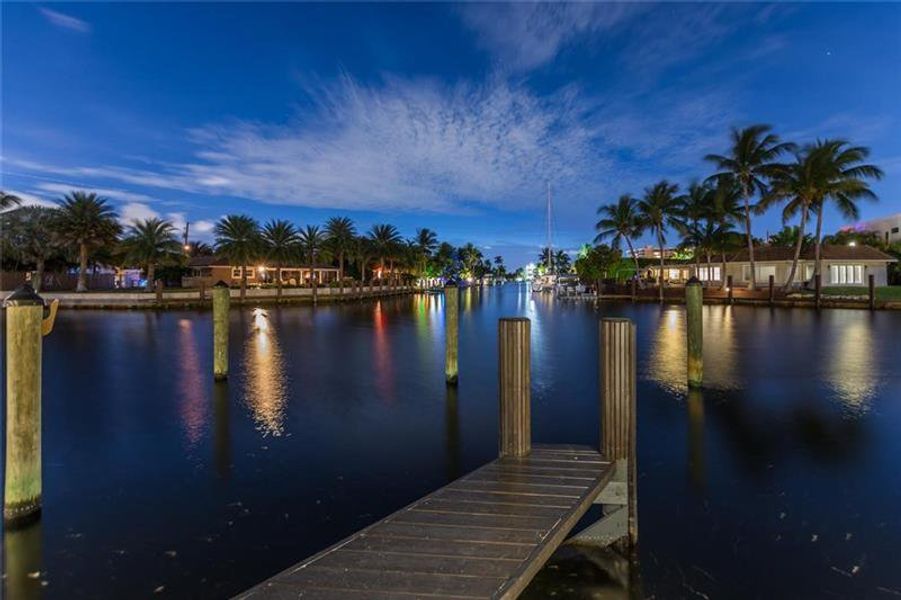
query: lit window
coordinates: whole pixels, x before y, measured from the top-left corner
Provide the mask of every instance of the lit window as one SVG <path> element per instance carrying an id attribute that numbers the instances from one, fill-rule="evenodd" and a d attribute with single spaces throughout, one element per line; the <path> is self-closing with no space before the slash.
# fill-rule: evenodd
<path id="1" fill-rule="evenodd" d="M 834 284 L 843 285 L 863 284 L 863 279 L 864 269 L 863 265 L 830 265 L 830 282 Z"/>

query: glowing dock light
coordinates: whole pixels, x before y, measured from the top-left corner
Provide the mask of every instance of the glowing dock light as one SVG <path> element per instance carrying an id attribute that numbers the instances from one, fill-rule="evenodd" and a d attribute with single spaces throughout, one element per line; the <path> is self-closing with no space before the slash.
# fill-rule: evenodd
<path id="1" fill-rule="evenodd" d="M 255 308 L 252 314 L 254 318 L 254 328 L 257 330 L 264 330 L 268 329 L 269 324 L 268 319 L 268 315 L 267 311 L 261 308 Z"/>

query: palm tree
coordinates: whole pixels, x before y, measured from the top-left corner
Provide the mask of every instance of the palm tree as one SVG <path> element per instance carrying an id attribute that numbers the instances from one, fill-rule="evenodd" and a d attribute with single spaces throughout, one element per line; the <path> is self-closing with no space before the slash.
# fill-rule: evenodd
<path id="1" fill-rule="evenodd" d="M 373 248 L 380 261 L 380 272 L 384 273 L 386 259 L 390 259 L 396 250 L 397 244 L 401 241 L 401 237 L 396 227 L 389 224 L 376 224 L 370 229 L 369 236 L 373 244 Z"/>
<path id="2" fill-rule="evenodd" d="M 786 202 L 783 212 L 783 221 L 787 222 L 796 215 L 801 214 L 790 273 L 783 287 L 783 291 L 787 291 L 793 284 L 802 247 L 806 232 L 806 227 L 810 212 L 821 200 L 822 191 L 828 183 L 828 173 L 824 167 L 828 156 L 828 148 L 808 146 L 796 155 L 795 162 L 789 164 L 773 178 L 770 191 L 761 199 L 761 208 L 765 209 L 777 202 Z"/>
<path id="3" fill-rule="evenodd" d="M 58 253 L 57 242 L 53 230 L 54 210 L 49 208 L 36 206 L 25 206 L 5 214 L 0 218 L 0 222 L 9 219 L 8 234 L 4 241 L 8 241 L 15 254 L 24 261 L 35 264 L 35 275 L 32 280 L 33 287 L 36 292 L 41 291 L 46 262 Z"/>
<path id="4" fill-rule="evenodd" d="M 366 283 L 366 270 L 375 252 L 371 238 L 363 236 L 357 236 L 354 240 L 351 251 L 355 262 L 360 270 L 360 279 L 361 285 Z"/>
<path id="5" fill-rule="evenodd" d="M 560 273 L 566 273 L 570 271 L 571 265 L 571 259 L 568 253 L 563 250 L 558 250 L 554 255 L 553 261 L 557 272 Z"/>
<path id="6" fill-rule="evenodd" d="M 214 227 L 215 243 L 216 252 L 227 257 L 231 265 L 237 265 L 241 267 L 240 299 L 243 304 L 246 297 L 246 292 L 249 263 L 258 256 L 260 248 L 260 232 L 258 222 L 250 216 L 239 214 L 232 214 L 224 217 L 218 221 Z"/>
<path id="7" fill-rule="evenodd" d="M 793 248 L 796 244 L 799 237 L 802 239 L 802 251 L 808 248 L 814 244 L 814 236 L 810 234 L 801 235 L 799 226 L 784 226 L 783 229 L 769 236 L 767 242 L 769 246 L 788 248 Z"/>
<path id="8" fill-rule="evenodd" d="M 261 239 L 268 258 L 272 261 L 276 269 L 277 299 L 281 299 L 283 286 L 282 273 L 282 266 L 296 256 L 299 248 L 299 235 L 293 224 L 286 220 L 274 219 L 265 224 L 261 233 Z"/>
<path id="9" fill-rule="evenodd" d="M 438 238 L 435 232 L 427 228 L 420 228 L 416 230 L 415 244 L 425 252 L 429 256 L 438 248 Z"/>
<path id="10" fill-rule="evenodd" d="M 458 249 L 458 257 L 464 268 L 469 274 L 470 276 L 475 277 L 478 268 L 481 263 L 483 256 L 482 252 L 475 246 L 471 243 L 468 243 Z"/>
<path id="11" fill-rule="evenodd" d="M 778 136 L 772 133 L 770 125 L 756 124 L 741 130 L 733 128 L 731 132 L 732 145 L 727 155 L 709 154 L 704 158 L 715 164 L 719 172 L 708 178 L 714 180 L 726 177 L 734 179 L 740 189 L 744 202 L 744 222 L 749 254 L 751 277 L 751 290 L 756 289 L 756 273 L 754 259 L 754 245 L 751 224 L 751 199 L 755 192 L 765 196 L 767 189 L 766 182 L 779 172 L 782 165 L 774 161 L 783 153 L 793 151 L 796 145 L 786 142 L 780 142 Z"/>
<path id="12" fill-rule="evenodd" d="M 715 189 L 708 183 L 691 182 L 687 191 L 681 198 L 681 204 L 679 208 L 680 218 L 676 227 L 683 237 L 683 246 L 690 247 L 693 251 L 695 266 L 694 274 L 697 276 L 700 270 L 701 251 L 699 247 L 703 244 L 704 228 L 702 222 L 714 213 L 715 196 Z"/>
<path id="13" fill-rule="evenodd" d="M 62 243 L 78 248 L 79 269 L 76 292 L 87 292 L 87 270 L 90 253 L 105 245 L 113 245 L 121 231 L 121 227 L 117 220 L 117 214 L 105 199 L 94 193 L 75 191 L 66 195 L 58 203 L 54 228 Z"/>
<path id="14" fill-rule="evenodd" d="M 134 220 L 121 244 L 127 260 L 146 266 L 147 286 L 148 291 L 154 286 L 156 265 L 163 260 L 178 254 L 182 248 L 176 236 L 176 231 L 171 222 L 154 217 L 143 220 Z"/>
<path id="15" fill-rule="evenodd" d="M 326 240 L 325 233 L 317 226 L 313 225 L 309 225 L 299 232 L 300 246 L 303 254 L 310 267 L 310 276 L 312 287 L 313 302 L 317 303 L 317 279 L 315 269 L 318 260 L 321 256 L 325 248 Z"/>
<path id="16" fill-rule="evenodd" d="M 605 205 L 598 208 L 597 212 L 602 218 L 596 223 L 595 228 L 598 232 L 594 243 L 599 243 L 607 238 L 611 238 L 610 244 L 613 249 L 620 250 L 622 241 L 626 242 L 630 255 L 634 261 L 636 275 L 640 272 L 640 268 L 637 256 L 634 250 L 632 240 L 640 236 L 643 232 L 644 224 L 637 210 L 637 200 L 627 194 L 620 196 L 616 204 Z M 639 284 L 643 287 L 643 283 L 639 277 Z"/>
<path id="17" fill-rule="evenodd" d="M 638 201 L 637 208 L 646 227 L 652 230 L 657 240 L 660 253 L 659 299 L 662 304 L 664 295 L 663 284 L 665 234 L 668 226 L 677 226 L 681 223 L 679 211 L 680 200 L 676 195 L 678 191 L 678 185 L 663 180 L 652 186 L 646 188 L 642 199 Z"/>
<path id="18" fill-rule="evenodd" d="M 352 251 L 357 231 L 355 226 L 352 220 L 346 217 L 332 217 L 326 222 L 325 229 L 325 233 L 330 250 L 338 258 L 339 264 L 339 280 L 343 281 L 344 277 L 345 256 Z"/>
<path id="19" fill-rule="evenodd" d="M 200 241 L 194 241 L 189 243 L 188 256 L 192 257 L 207 256 L 213 256 L 214 252 L 212 247 L 207 243 Z"/>
<path id="20" fill-rule="evenodd" d="M 836 139 L 817 142 L 813 147 L 825 149 L 823 160 L 828 163 L 822 166 L 831 173 L 828 186 L 816 207 L 817 221 L 814 240 L 815 254 L 815 274 L 821 274 L 821 252 L 823 213 L 826 202 L 831 200 L 847 220 L 855 221 L 859 219 L 858 199 L 876 200 L 876 196 L 869 187 L 865 180 L 870 179 L 880 180 L 883 176 L 883 171 L 874 165 L 861 163 L 869 156 L 869 149 L 861 146 L 850 146 L 847 141 Z"/>

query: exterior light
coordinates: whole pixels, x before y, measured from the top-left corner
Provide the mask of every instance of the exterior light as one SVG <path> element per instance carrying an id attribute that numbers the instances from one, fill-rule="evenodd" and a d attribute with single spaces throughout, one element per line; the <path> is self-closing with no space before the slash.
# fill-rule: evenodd
<path id="1" fill-rule="evenodd" d="M 856 246 L 856 241 L 851 241 L 847 244 L 852 247 Z"/>
<path id="2" fill-rule="evenodd" d="M 257 271 L 262 274 L 263 273 L 266 271 L 266 267 L 264 266 L 258 266 Z"/>
<path id="3" fill-rule="evenodd" d="M 186 252 L 190 251 L 190 247 L 191 248 L 189 244 L 185 244 L 183 247 L 183 248 Z"/>

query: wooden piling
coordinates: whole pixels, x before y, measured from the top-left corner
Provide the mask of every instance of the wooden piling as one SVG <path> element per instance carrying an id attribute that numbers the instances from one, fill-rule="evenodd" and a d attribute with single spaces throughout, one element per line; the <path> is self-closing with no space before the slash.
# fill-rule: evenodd
<path id="1" fill-rule="evenodd" d="M 775 290 L 774 281 L 774 275 L 770 274 L 768 278 L 768 296 L 769 306 L 773 307 L 774 303 L 774 288 Z"/>
<path id="2" fill-rule="evenodd" d="M 6 455 L 3 517 L 8 527 L 14 527 L 30 523 L 40 517 L 42 492 L 41 424 L 43 309 L 43 299 L 27 284 L 16 289 L 6 300 L 6 399 Z"/>
<path id="3" fill-rule="evenodd" d="M 155 297 L 155 301 L 157 305 L 161 305 L 163 301 L 163 296 L 164 284 L 162 280 L 157 280 L 154 284 Z"/>
<path id="4" fill-rule="evenodd" d="M 727 285 L 728 303 L 733 305 L 734 301 L 734 297 L 733 276 L 731 275 L 727 275 Z"/>
<path id="5" fill-rule="evenodd" d="M 686 284 L 686 321 L 687 343 L 687 380 L 689 388 L 698 388 L 702 386 L 703 374 L 703 331 L 702 322 L 703 300 L 703 289 L 700 282 L 696 277 L 692 277 Z"/>
<path id="6" fill-rule="evenodd" d="M 821 274 L 817 273 L 814 276 L 815 298 L 815 308 L 820 310 L 821 304 L 821 284 L 822 280 L 821 278 Z"/>
<path id="7" fill-rule="evenodd" d="M 500 409 L 499 430 L 499 456 L 523 457 L 529 455 L 531 448 L 530 394 L 530 322 L 528 318 L 500 318 L 498 327 L 499 367 L 499 405 Z"/>
<path id="8" fill-rule="evenodd" d="M 872 273 L 868 275 L 868 286 L 869 308 L 871 310 L 875 310 L 876 305 L 875 292 L 875 277 Z"/>
<path id="9" fill-rule="evenodd" d="M 199 301 L 202 306 L 205 302 L 206 296 L 206 283 L 203 281 L 201 281 L 199 287 Z"/>
<path id="10" fill-rule="evenodd" d="M 636 457 L 636 329 L 631 320 L 622 318 L 604 318 L 599 323 L 600 375 L 601 454 L 608 459 L 617 462 L 618 477 L 626 482 L 628 519 L 628 539 L 631 546 L 638 542 L 637 508 Z"/>
<path id="11" fill-rule="evenodd" d="M 445 306 L 445 366 L 446 384 L 456 385 L 458 381 L 458 348 L 459 326 L 459 290 L 455 282 L 449 282 L 444 286 Z"/>
<path id="12" fill-rule="evenodd" d="M 228 355 L 229 321 L 230 290 L 228 285 L 220 280 L 213 288 L 212 293 L 213 315 L 213 368 L 214 380 L 220 381 L 227 379 L 229 366 Z"/>

